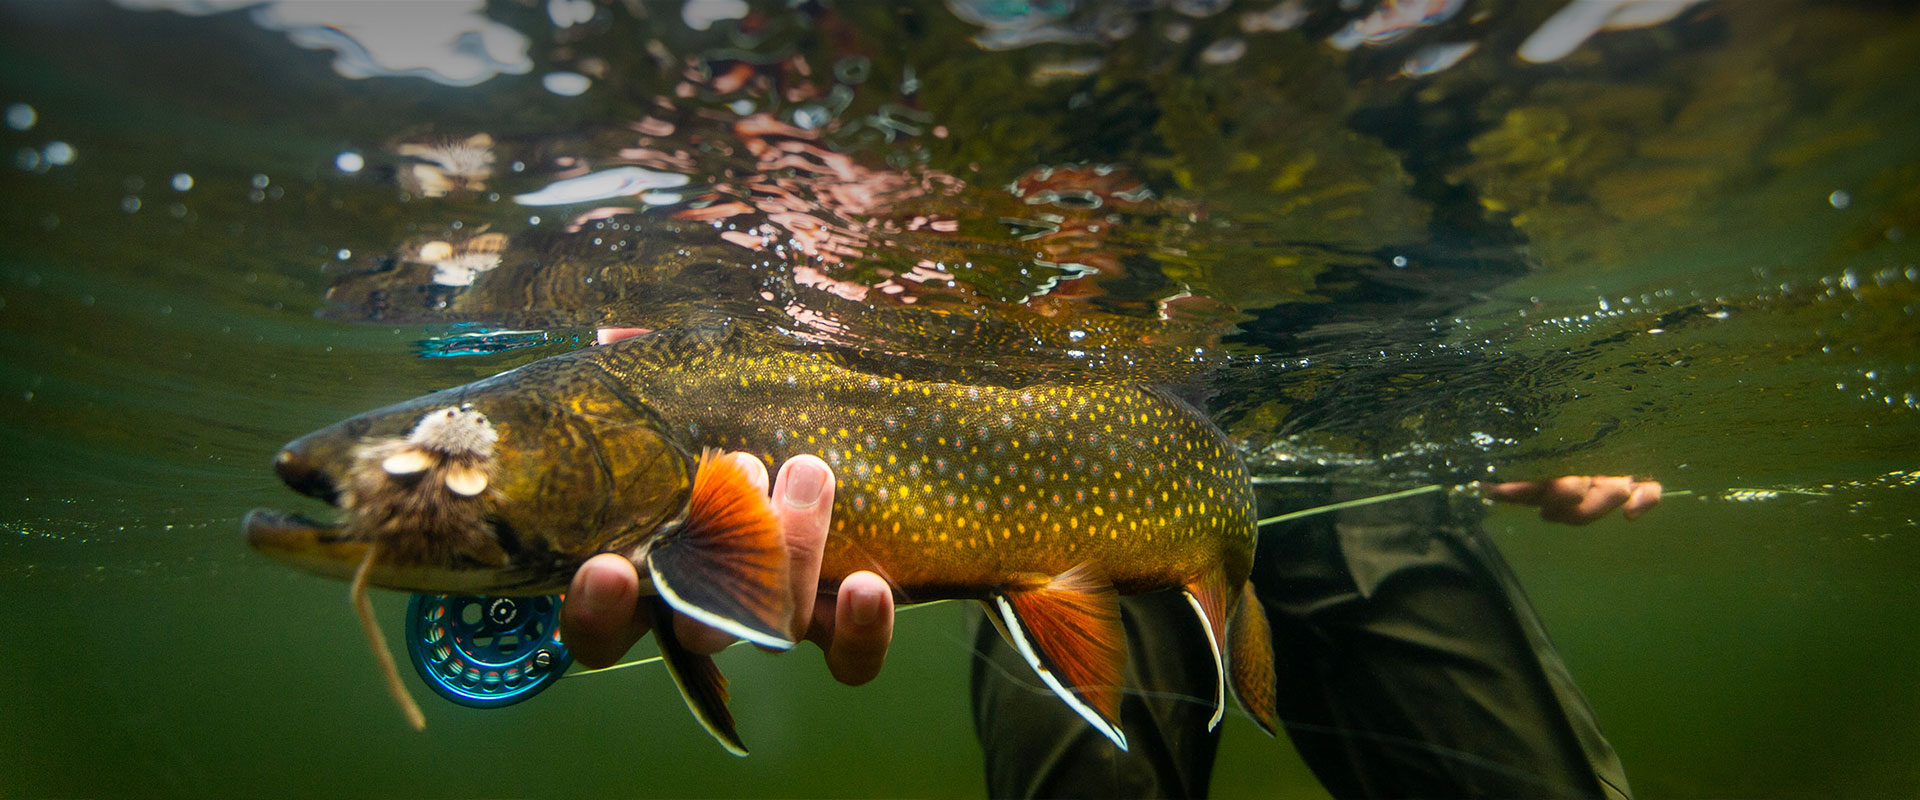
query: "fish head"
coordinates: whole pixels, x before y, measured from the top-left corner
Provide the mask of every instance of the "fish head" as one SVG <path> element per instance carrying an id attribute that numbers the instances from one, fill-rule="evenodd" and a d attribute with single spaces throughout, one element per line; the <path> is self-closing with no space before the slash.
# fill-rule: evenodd
<path id="1" fill-rule="evenodd" d="M 579 564 L 598 552 L 630 552 L 686 512 L 696 459 L 670 437 L 663 422 L 641 401 L 622 389 L 588 358 L 561 357 L 355 416 L 292 441 L 274 456 L 274 469 L 290 488 L 336 506 L 340 520 L 329 524 L 285 512 L 255 510 L 244 521 L 250 546 L 273 558 L 322 575 L 348 580 L 366 561 L 368 584 L 403 591 L 476 594 L 543 594 L 563 589 Z"/>

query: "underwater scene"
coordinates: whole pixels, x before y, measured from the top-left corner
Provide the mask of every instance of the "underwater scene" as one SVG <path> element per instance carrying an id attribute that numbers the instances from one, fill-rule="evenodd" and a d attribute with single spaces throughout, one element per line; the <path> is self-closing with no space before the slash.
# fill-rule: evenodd
<path id="1" fill-rule="evenodd" d="M 953 572 L 987 562 L 996 537 L 1096 528 L 1147 566 L 1172 563 L 1178 536 L 1391 495 L 1370 510 L 1417 496 L 1469 509 L 1524 621 L 1585 698 L 1624 779 L 1611 796 L 1885 798 L 1920 794 L 1920 13 L 1911 3 L 1825 0 L 319 0 L 0 1 L 0 797 L 972 797 L 996 793 L 971 686 L 991 669 L 1028 688 L 1017 700 L 1101 724 L 1026 604 L 1079 573 L 1043 570 L 1030 590 L 961 591 Z M 787 654 L 736 646 L 715 655 L 739 737 L 752 750 L 737 758 L 676 688 L 653 637 L 592 672 L 526 648 L 505 685 L 409 645 L 444 635 L 434 614 L 515 622 L 557 605 L 541 595 L 477 609 L 405 590 L 370 594 L 423 731 L 397 710 L 348 595 L 353 574 L 396 589 L 410 578 L 262 546 L 262 531 L 339 541 L 371 487 L 426 474 L 445 482 L 438 520 L 595 468 L 624 481 L 612 498 L 545 500 L 526 523 L 472 522 L 492 555 L 423 555 L 443 565 L 540 556 L 546 577 L 520 575 L 521 595 L 563 591 L 578 559 L 534 535 L 708 475 L 641 478 L 658 463 L 603 443 L 580 457 L 518 455 L 532 425 L 456 401 L 424 400 L 398 422 L 346 426 L 351 479 L 290 467 L 288 443 L 340 420 L 524 367 L 486 387 L 534 397 L 584 380 L 558 366 L 629 356 L 682 376 L 713 444 L 769 456 L 812 453 L 840 477 L 828 567 L 850 558 L 848 533 L 935 522 L 939 568 L 901 561 L 889 578 L 901 603 L 884 669 L 861 686 L 842 685 L 811 643 Z M 1327 776 L 1307 742 L 1382 734 L 1280 710 L 1278 733 L 1206 688 L 1131 696 L 1225 713 L 1197 789 L 1222 798 L 1368 795 Z M 1575 526 L 1548 520 L 1488 488 L 1565 476 L 1628 476 L 1664 490 L 1655 506 Z M 855 422 L 770 428 L 760 443 L 748 385 L 794 385 L 831 373 L 807 412 Z M 427 677 L 494 690 L 538 683 L 520 703 L 450 703 Z M 647 603 L 682 611 L 707 604 L 663 560 Z M 1438 764 L 1480 759 L 1456 742 L 1396 737 L 1388 745 Z M 1114 581 L 1124 593 L 1186 586 L 1207 637 L 1223 620 L 1191 584 Z M 1153 481 L 1176 456 L 1194 463 L 1184 502 Z M 1259 551 L 1231 550 L 1227 588 L 1293 521 L 1269 526 Z M 949 420 L 889 395 L 950 392 Z M 527 641 L 554 642 L 551 622 L 513 629 Z M 709 351 L 748 348 L 753 372 Z"/>

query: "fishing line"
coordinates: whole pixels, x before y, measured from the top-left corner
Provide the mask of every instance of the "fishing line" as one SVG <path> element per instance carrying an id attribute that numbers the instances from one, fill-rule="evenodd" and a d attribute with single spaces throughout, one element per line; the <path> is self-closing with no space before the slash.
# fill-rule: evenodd
<path id="1" fill-rule="evenodd" d="M 1421 486 L 1299 510 L 1259 520 L 1255 525 L 1262 527 L 1298 519 L 1342 510 L 1398 500 L 1457 488 L 1447 484 L 1429 484 Z M 568 678 L 599 674 L 658 662 L 662 657 L 655 656 L 596 669 L 584 669 L 572 671 L 562 676 Z M 1252 477 L 1254 484 L 1290 484 L 1327 483 L 1324 479 L 1309 477 L 1285 476 Z M 896 612 L 928 607 L 951 601 L 943 600 L 928 603 L 897 607 Z M 1691 490 L 1677 490 L 1663 493 L 1663 497 L 1677 497 L 1692 494 Z M 1211 703 L 1210 699 L 1196 698 L 1192 701 Z M 985 657 L 982 653 L 975 651 L 974 657 Z M 728 649 L 745 642 L 735 641 Z"/>
<path id="2" fill-rule="evenodd" d="M 1260 520 L 1256 524 L 1260 527 L 1305 517 L 1411 497 L 1446 490 L 1449 486 L 1442 484 L 1429 484 L 1424 486 L 1330 504 L 1287 513 Z"/>
<path id="3" fill-rule="evenodd" d="M 646 665 L 662 661 L 662 656 L 655 656 L 621 663 L 601 668 L 573 670 L 561 676 L 564 678 L 571 678 L 595 675 L 636 666 Z M 897 606 L 895 610 L 896 616 L 902 612 L 933 607 L 952 602 L 951 598 L 903 606 Z M 737 639 L 722 650 L 728 650 L 748 642 Z"/>
<path id="4" fill-rule="evenodd" d="M 1286 513 L 1259 520 L 1255 525 L 1262 527 L 1306 517 L 1374 504 L 1388 502 L 1435 492 L 1470 488 L 1477 484 L 1452 485 L 1442 484 L 1429 484 L 1423 486 L 1324 505 Z M 1286 484 L 1323 482 L 1314 478 L 1274 478 L 1253 478 L 1254 484 Z M 1690 496 L 1696 494 L 1692 489 L 1662 491 L 1662 499 Z M 1757 490 L 1738 489 L 1728 491 L 1729 495 Z"/>

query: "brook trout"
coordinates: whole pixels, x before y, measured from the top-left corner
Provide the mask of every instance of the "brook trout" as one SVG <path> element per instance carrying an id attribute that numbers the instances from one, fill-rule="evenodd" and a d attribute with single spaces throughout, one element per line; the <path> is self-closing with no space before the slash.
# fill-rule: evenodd
<path id="1" fill-rule="evenodd" d="M 1247 584 L 1257 530 L 1250 481 L 1236 451 L 1204 416 L 1168 393 L 1139 385 L 980 386 L 924 381 L 863 370 L 829 354 L 790 350 L 723 324 L 660 332 L 541 360 L 487 379 L 354 417 L 296 440 L 278 454 L 275 469 L 292 488 L 339 505 L 344 521 L 326 525 L 279 512 L 254 511 L 245 522 L 251 545 L 269 556 L 321 574 L 404 591 L 492 595 L 558 592 L 587 558 L 607 551 L 629 557 L 652 584 L 644 604 L 666 662 L 694 716 L 733 753 L 746 753 L 726 706 L 725 682 L 711 660 L 682 648 L 665 619 L 673 610 L 762 646 L 787 649 L 797 638 L 784 541 L 764 498 L 718 451 L 745 450 L 775 464 L 797 453 L 819 454 L 836 472 L 836 499 L 820 577 L 823 593 L 853 572 L 870 569 L 888 581 L 901 604 L 955 598 L 978 599 L 1048 687 L 1123 750 L 1127 740 L 1119 724 L 1125 648 L 1116 595 L 1170 589 L 1184 592 L 1208 636 L 1217 670 L 1214 725 L 1221 719 L 1228 682 L 1257 724 L 1274 731 L 1273 676 L 1266 621 Z"/>

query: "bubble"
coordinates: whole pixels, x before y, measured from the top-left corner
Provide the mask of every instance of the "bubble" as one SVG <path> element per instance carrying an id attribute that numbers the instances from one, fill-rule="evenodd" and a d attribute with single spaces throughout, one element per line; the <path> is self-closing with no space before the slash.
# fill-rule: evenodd
<path id="1" fill-rule="evenodd" d="M 170 179 L 170 185 L 176 192 L 185 192 L 190 190 L 194 184 L 194 180 L 191 175 L 181 172 L 173 175 Z"/>
<path id="2" fill-rule="evenodd" d="M 345 248 L 340 248 L 335 255 L 337 260 L 346 261 L 352 257 L 352 254 L 350 250 Z"/>
<path id="3" fill-rule="evenodd" d="M 352 151 L 343 151 L 336 156 L 334 163 L 337 169 L 343 173 L 356 174 L 365 167 L 365 160 L 359 153 Z"/>
<path id="4" fill-rule="evenodd" d="M 682 7 L 682 19 L 689 28 L 703 31 L 708 29 L 716 22 L 727 20 L 744 18 L 750 10 L 748 4 L 742 0 L 687 0 Z"/>
<path id="5" fill-rule="evenodd" d="M 559 28 L 567 28 L 591 22 L 596 13 L 594 5 L 590 0 L 551 0 L 548 4 L 548 14 L 554 25 Z"/>
<path id="6" fill-rule="evenodd" d="M 1174 0 L 1173 5 L 1174 10 L 1184 15 L 1197 18 L 1202 18 L 1214 15 L 1222 11 L 1231 4 L 1228 0 Z"/>
<path id="7" fill-rule="evenodd" d="M 585 93 L 592 86 L 592 80 L 588 77 L 578 73 L 567 71 L 555 71 L 542 77 L 542 85 L 550 92 L 557 95 L 568 97 L 578 96 Z"/>
<path id="8" fill-rule="evenodd" d="M 1230 63 L 1238 60 L 1244 56 L 1247 51 L 1246 41 L 1235 36 L 1211 43 L 1200 55 L 1200 60 L 1204 63 L 1212 65 L 1218 65 Z"/>
<path id="9" fill-rule="evenodd" d="M 1847 209 L 1851 204 L 1851 194 L 1845 190 L 1835 190 L 1829 195 L 1827 199 L 1829 203 L 1833 208 L 1841 210 Z"/>
<path id="10" fill-rule="evenodd" d="M 250 180 L 250 185 L 256 189 L 266 189 L 270 184 L 270 177 L 264 174 L 254 174 Z"/>
<path id="11" fill-rule="evenodd" d="M 136 196 L 129 195 L 122 198 L 120 205 L 121 209 L 127 213 L 134 213 L 140 210 L 142 204 L 140 199 Z"/>
<path id="12" fill-rule="evenodd" d="M 25 131 L 31 129 L 37 122 L 37 111 L 31 106 L 24 103 L 16 103 L 8 106 L 5 112 L 5 118 L 7 126 L 18 131 Z"/>
<path id="13" fill-rule="evenodd" d="M 831 114 L 824 108 L 818 105 L 808 105 L 795 110 L 792 115 L 792 120 L 795 125 L 804 129 L 813 130 L 823 125 L 831 119 Z"/>
<path id="14" fill-rule="evenodd" d="M 42 155 L 46 163 L 53 166 L 63 166 L 71 164 L 77 158 L 77 152 L 72 146 L 62 141 L 52 141 L 43 148 Z"/>

